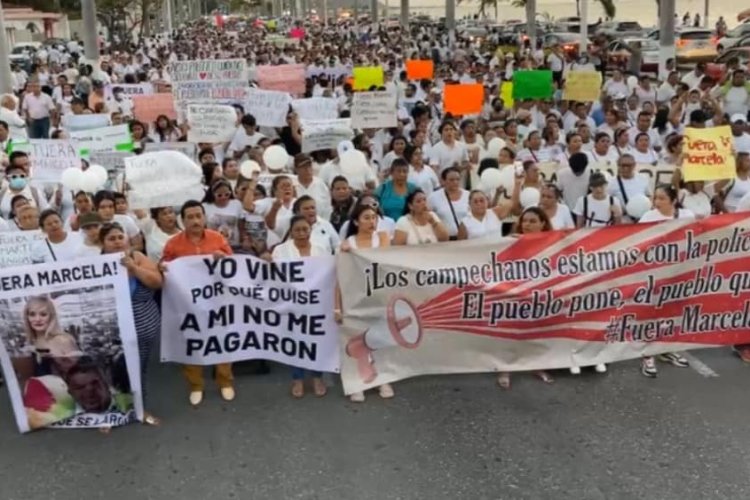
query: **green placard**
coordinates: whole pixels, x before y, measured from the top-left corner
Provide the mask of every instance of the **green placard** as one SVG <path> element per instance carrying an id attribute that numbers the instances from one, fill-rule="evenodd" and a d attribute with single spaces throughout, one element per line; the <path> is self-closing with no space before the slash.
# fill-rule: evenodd
<path id="1" fill-rule="evenodd" d="M 513 98 L 517 100 L 520 99 L 546 99 L 552 97 L 554 92 L 552 81 L 552 72 L 549 70 L 522 70 L 513 72 Z"/>

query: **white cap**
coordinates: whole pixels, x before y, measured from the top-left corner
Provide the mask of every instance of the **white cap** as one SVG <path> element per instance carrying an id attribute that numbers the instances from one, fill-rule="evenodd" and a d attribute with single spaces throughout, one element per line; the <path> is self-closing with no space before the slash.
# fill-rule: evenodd
<path id="1" fill-rule="evenodd" d="M 740 113 L 736 113 L 731 116 L 730 123 L 742 122 L 746 122 L 748 118 L 744 115 Z"/>

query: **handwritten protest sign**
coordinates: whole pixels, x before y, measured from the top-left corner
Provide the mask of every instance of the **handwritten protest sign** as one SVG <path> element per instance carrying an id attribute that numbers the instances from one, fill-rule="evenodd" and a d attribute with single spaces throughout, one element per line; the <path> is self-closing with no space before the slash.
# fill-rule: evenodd
<path id="1" fill-rule="evenodd" d="M 134 146 L 128 125 L 114 126 L 70 133 L 71 139 L 75 144 L 81 156 L 85 158 L 89 157 L 91 152 L 100 151 L 133 151 Z"/>
<path id="2" fill-rule="evenodd" d="M 391 93 L 374 91 L 376 92 L 359 92 L 354 94 L 351 112 L 351 126 L 358 129 L 375 128 L 388 128 L 397 126 L 397 108 L 396 106 L 397 96 Z"/>
<path id="3" fill-rule="evenodd" d="M 552 83 L 552 72 L 549 70 L 533 70 L 525 71 L 514 71 L 513 76 L 513 98 L 517 100 L 520 99 L 545 99 L 551 97 L 554 91 Z"/>
<path id="4" fill-rule="evenodd" d="M 337 79 L 342 76 L 347 77 L 352 75 L 352 67 L 343 65 L 327 66 L 311 66 L 306 67 L 306 76 L 307 78 L 324 76 L 330 78 Z"/>
<path id="5" fill-rule="evenodd" d="M 407 78 L 410 80 L 420 80 L 425 79 L 432 80 L 434 76 L 434 64 L 432 60 L 407 60 L 406 63 Z"/>
<path id="6" fill-rule="evenodd" d="M 81 156 L 77 146 L 73 141 L 67 140 L 45 139 L 32 139 L 25 142 L 11 143 L 12 151 L 22 151 L 28 153 L 33 174 L 33 181 L 41 183 L 58 183 L 64 170 L 68 168 L 81 168 Z"/>
<path id="7" fill-rule="evenodd" d="M 90 114 L 74 115 L 65 115 L 62 120 L 66 130 L 71 131 L 78 131 L 106 127 L 110 125 L 110 117 L 106 114 Z"/>
<path id="8" fill-rule="evenodd" d="M 734 153 L 732 153 L 733 139 L 730 126 L 722 126 L 702 129 L 690 128 L 685 129 L 685 156 L 682 167 L 684 181 L 697 181 L 714 180 L 734 178 L 736 174 Z"/>
<path id="9" fill-rule="evenodd" d="M 195 143 L 218 143 L 231 141 L 236 131 L 237 123 L 237 113 L 234 107 L 223 105 L 188 104 L 187 118 L 190 128 L 188 132 L 188 141 Z"/>
<path id="10" fill-rule="evenodd" d="M 302 151 L 306 153 L 319 150 L 330 149 L 335 149 L 341 141 L 352 139 L 353 133 L 351 126 L 350 119 L 337 119 L 333 120 L 302 121 Z"/>
<path id="11" fill-rule="evenodd" d="M 127 193 L 129 204 L 133 209 L 145 209 L 166 206 L 180 206 L 186 201 L 193 199 L 202 199 L 205 193 L 202 184 L 202 170 L 196 163 L 181 153 L 174 151 L 159 151 L 132 157 L 125 159 L 125 173 L 129 189 Z"/>
<path id="12" fill-rule="evenodd" d="M 177 118 L 174 101 L 172 95 L 161 93 L 158 94 L 134 96 L 132 99 L 134 108 L 133 112 L 136 119 L 146 124 L 151 124 L 155 122 L 159 116 L 163 115 L 172 120 Z"/>
<path id="13" fill-rule="evenodd" d="M 45 235 L 36 229 L 35 231 L 8 231 L 0 232 L 0 268 L 15 267 L 25 265 L 32 264 L 32 246 L 37 242 L 44 241 Z"/>
<path id="14" fill-rule="evenodd" d="M 175 101 L 188 101 L 204 99 L 212 100 L 219 99 L 232 99 L 240 102 L 245 99 L 248 86 L 247 65 L 245 59 L 229 59 L 225 60 L 209 60 L 175 61 L 170 64 L 169 71 L 172 81 L 172 90 Z"/>
<path id="15" fill-rule="evenodd" d="M 601 72 L 595 71 L 571 70 L 566 76 L 562 99 L 582 102 L 593 101 L 599 101 L 601 93 L 602 77 Z"/>
<path id="16" fill-rule="evenodd" d="M 219 262 L 203 255 L 178 259 L 169 263 L 163 295 L 162 340 L 161 360 L 197 365 L 207 365 L 251 359 L 266 359 L 317 371 L 337 372 L 339 365 L 338 335 L 333 313 L 335 281 L 335 261 L 332 255 L 298 260 L 267 262 L 250 256 L 231 256 Z M 200 290 L 218 290 L 214 284 L 221 284 L 224 292 L 203 294 Z M 252 298 L 231 290 L 252 290 Z M 215 321 L 220 316 L 227 321 Z"/>
<path id="17" fill-rule="evenodd" d="M 286 119 L 291 101 L 291 96 L 286 92 L 272 91 L 257 89 L 249 89 L 245 109 L 249 113 L 256 117 L 257 125 L 273 127 L 284 127 L 286 124 Z"/>
<path id="18" fill-rule="evenodd" d="M 324 97 L 313 97 L 304 99 L 294 99 L 291 103 L 293 109 L 298 115 L 300 119 L 305 120 L 334 119 L 338 118 L 338 107 L 336 99 Z"/>
<path id="19" fill-rule="evenodd" d="M 481 113 L 484 100 L 484 86 L 481 84 L 453 84 L 445 86 L 443 103 L 445 112 L 458 116 L 468 115 Z"/>
<path id="20" fill-rule="evenodd" d="M 183 154 L 193 161 L 197 160 L 197 145 L 190 142 L 164 142 L 162 143 L 150 142 L 144 144 L 144 152 L 171 151 L 176 151 Z"/>
<path id="21" fill-rule="evenodd" d="M 304 94 L 306 89 L 305 80 L 305 65 L 301 64 L 288 64 L 284 65 L 264 65 L 256 67 L 256 73 L 258 82 L 261 89 L 270 90 L 282 91 L 300 95 Z"/>
<path id="22" fill-rule="evenodd" d="M 353 69 L 354 85 L 354 90 L 369 90 L 372 86 L 379 87 L 383 86 L 384 82 L 384 77 L 383 68 L 379 66 L 373 67 L 356 67 Z"/>
<path id="23" fill-rule="evenodd" d="M 154 94 L 154 87 L 151 83 L 129 84 L 124 84 L 119 83 L 106 86 L 106 92 L 108 96 L 114 95 L 116 89 L 120 90 L 124 96 L 131 98 L 135 96 L 151 95 Z"/>

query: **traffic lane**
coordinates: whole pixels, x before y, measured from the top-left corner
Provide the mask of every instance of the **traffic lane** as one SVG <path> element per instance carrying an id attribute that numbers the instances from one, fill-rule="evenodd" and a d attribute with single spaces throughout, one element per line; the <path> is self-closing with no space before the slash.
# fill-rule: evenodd
<path id="1" fill-rule="evenodd" d="M 288 396 L 288 371 L 278 367 L 271 376 L 238 377 L 238 399 L 233 403 L 223 403 L 212 387 L 200 409 L 189 409 L 185 385 L 173 365 L 154 366 L 151 394 L 163 396 L 150 407 L 165 423 L 158 429 L 133 424 L 104 436 L 95 431 L 44 431 L 20 436 L 4 403 L 0 418 L 0 488 L 7 499 L 73 499 L 80 493 L 70 484 L 81 484 L 92 498 L 237 498 L 241 497 L 382 499 L 387 498 L 630 498 L 655 495 L 659 498 L 747 498 L 749 434 L 745 427 L 747 369 L 725 349 L 694 352 L 720 375 L 708 378 L 692 370 L 661 365 L 658 379 L 649 381 L 639 374 L 637 361 L 611 365 L 608 375 L 586 373 L 578 378 L 559 372 L 556 383 L 548 387 L 529 374 L 515 374 L 511 392 L 498 389 L 491 374 L 420 378 L 395 384 L 396 398 L 385 402 L 373 394 L 360 406 L 343 400 L 337 387 L 326 398 L 295 401 Z"/>

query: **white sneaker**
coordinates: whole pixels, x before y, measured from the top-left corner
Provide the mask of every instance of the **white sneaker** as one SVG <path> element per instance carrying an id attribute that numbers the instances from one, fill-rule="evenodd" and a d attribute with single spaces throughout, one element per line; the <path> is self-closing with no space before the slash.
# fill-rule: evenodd
<path id="1" fill-rule="evenodd" d="M 201 391 L 192 391 L 189 396 L 189 400 L 191 405 L 193 406 L 197 406 L 202 402 L 203 398 L 203 392 Z"/>
<path id="2" fill-rule="evenodd" d="M 569 369 L 569 370 L 572 375 L 580 375 L 581 373 L 581 368 L 577 366 L 574 366 Z"/>
<path id="3" fill-rule="evenodd" d="M 365 397 L 364 392 L 356 392 L 350 395 L 350 401 L 353 402 L 357 403 L 361 403 L 365 401 Z"/>
<path id="4" fill-rule="evenodd" d="M 607 371 L 607 365 L 603 363 L 595 365 L 595 371 L 598 373 L 606 373 Z"/>
<path id="5" fill-rule="evenodd" d="M 236 395 L 235 390 L 231 387 L 224 387 L 220 389 L 220 391 L 222 398 L 226 401 L 232 401 L 234 400 Z"/>
<path id="6" fill-rule="evenodd" d="M 388 399 L 393 398 L 395 394 L 394 393 L 392 386 L 389 384 L 382 384 L 379 389 L 379 393 L 380 397 L 384 399 Z"/>

